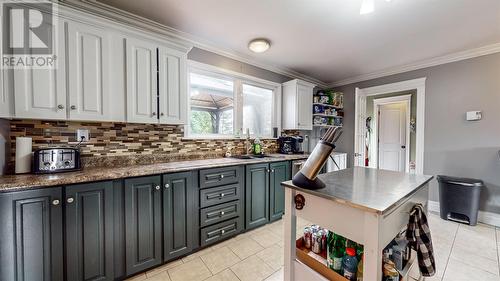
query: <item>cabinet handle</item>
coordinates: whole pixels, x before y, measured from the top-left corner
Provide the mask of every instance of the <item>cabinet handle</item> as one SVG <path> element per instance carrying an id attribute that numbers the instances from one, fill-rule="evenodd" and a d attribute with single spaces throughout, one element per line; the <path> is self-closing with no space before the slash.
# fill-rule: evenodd
<path id="1" fill-rule="evenodd" d="M 160 190 L 160 186 L 158 185 L 156 186 L 155 187 L 156 190 Z"/>
<path id="2" fill-rule="evenodd" d="M 56 199 L 55 198 L 52 202 L 53 205 L 56 206 L 60 204 L 60 200 Z"/>
<path id="3" fill-rule="evenodd" d="M 61 110 L 64 109 L 64 105 L 60 104 L 56 107 Z"/>
<path id="4" fill-rule="evenodd" d="M 222 231 L 221 229 L 221 234 L 224 234 L 225 232 L 224 228 Z"/>
<path id="5" fill-rule="evenodd" d="M 220 194 L 220 198 L 222 198 L 226 195 L 223 193 L 222 193 Z"/>
<path id="6" fill-rule="evenodd" d="M 220 176 L 220 179 L 223 179 L 224 177 L 224 175 L 222 173 Z"/>
<path id="7" fill-rule="evenodd" d="M 223 212 L 222 210 L 220 213 L 221 216 L 225 214 L 224 210 Z"/>
<path id="8" fill-rule="evenodd" d="M 72 197 L 68 197 L 66 201 L 68 202 L 66 203 L 70 203 L 70 204 L 74 202 L 74 198 Z"/>
<path id="9" fill-rule="evenodd" d="M 171 186 L 167 183 L 166 182 L 165 187 L 166 189 L 170 187 Z"/>
<path id="10" fill-rule="evenodd" d="M 267 169 L 267 173 L 270 173 L 270 169 Z"/>
<path id="11" fill-rule="evenodd" d="M 274 173 L 275 171 L 275 169 L 273 169 L 272 168 L 271 173 Z"/>
<path id="12" fill-rule="evenodd" d="M 76 110 L 76 106 L 75 105 L 71 105 L 70 109 L 72 110 Z"/>
<path id="13" fill-rule="evenodd" d="M 162 112 L 161 111 L 160 116 L 164 116 L 164 113 Z"/>
<path id="14" fill-rule="evenodd" d="M 155 116 L 156 116 L 156 112 L 152 112 L 152 115 Z"/>

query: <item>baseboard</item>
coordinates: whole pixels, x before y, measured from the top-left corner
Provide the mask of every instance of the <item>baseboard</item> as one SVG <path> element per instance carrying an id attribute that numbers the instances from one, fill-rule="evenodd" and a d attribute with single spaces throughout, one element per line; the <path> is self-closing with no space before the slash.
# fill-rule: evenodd
<path id="1" fill-rule="evenodd" d="M 498 227 L 500 227 L 500 214 L 489 212 L 483 211 L 479 211 L 478 216 L 478 221 L 482 223 Z M 440 209 L 439 202 L 437 201 L 433 201 L 429 200 L 428 203 L 428 210 L 431 212 L 439 214 L 440 213 Z"/>

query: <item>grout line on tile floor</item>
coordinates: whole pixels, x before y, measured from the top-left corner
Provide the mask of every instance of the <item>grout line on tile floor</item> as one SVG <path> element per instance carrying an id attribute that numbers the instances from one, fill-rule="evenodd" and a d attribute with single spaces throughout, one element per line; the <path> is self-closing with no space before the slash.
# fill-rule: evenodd
<path id="1" fill-rule="evenodd" d="M 444 280 L 444 279 L 451 256 L 453 249 L 455 245 L 456 238 L 458 234 L 459 228 L 460 230 L 460 225 L 458 225 L 454 234 L 453 241 L 451 245 L 450 251 L 447 258 L 445 268 L 444 266 L 443 274 L 440 279 L 441 281 Z"/>

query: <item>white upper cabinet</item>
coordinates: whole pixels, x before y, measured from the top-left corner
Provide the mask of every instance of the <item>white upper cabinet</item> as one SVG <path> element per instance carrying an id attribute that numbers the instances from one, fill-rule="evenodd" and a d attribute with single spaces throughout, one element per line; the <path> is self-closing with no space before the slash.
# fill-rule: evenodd
<path id="1" fill-rule="evenodd" d="M 57 57 L 55 61 L 57 67 L 50 69 L 38 69 L 30 68 L 13 70 L 13 89 L 15 105 L 15 118 L 22 118 L 49 119 L 56 119 L 65 120 L 67 116 L 66 100 L 65 65 L 64 40 L 62 40 L 64 35 L 63 28 L 59 28 L 59 40 L 56 41 L 54 35 L 54 41 L 55 53 Z"/>
<path id="2" fill-rule="evenodd" d="M 282 119 L 283 125 L 283 129 L 304 130 L 312 130 L 312 112 L 313 90 L 316 85 L 296 79 L 283 83 L 283 108 L 282 110 L 283 114 Z"/>
<path id="3" fill-rule="evenodd" d="M 157 55 L 157 44 L 149 41 L 127 37 L 126 40 L 127 98 L 127 121 L 138 123 L 158 123 L 157 102 L 157 65 L 156 61 Z"/>
<path id="4" fill-rule="evenodd" d="M 159 47 L 159 107 L 160 115 L 159 119 L 160 123 L 169 124 L 185 124 L 187 120 L 187 70 L 186 65 L 187 57 L 186 53 L 176 50 L 164 47 Z"/>
<path id="5" fill-rule="evenodd" d="M 69 120 L 86 120 L 101 121 L 110 119 L 110 110 L 111 102 L 110 97 L 112 93 L 109 86 L 110 82 L 110 51 L 109 36 L 106 31 L 86 24 L 82 24 L 74 22 L 67 22 L 67 28 L 66 39 L 68 67 Z"/>

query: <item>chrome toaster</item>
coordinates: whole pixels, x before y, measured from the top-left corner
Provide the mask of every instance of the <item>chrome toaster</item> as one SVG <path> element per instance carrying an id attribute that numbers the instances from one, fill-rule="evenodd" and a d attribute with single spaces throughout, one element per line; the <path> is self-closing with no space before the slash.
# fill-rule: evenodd
<path id="1" fill-rule="evenodd" d="M 70 171 L 81 170 L 80 154 L 80 150 L 77 148 L 61 147 L 63 148 L 47 148 L 39 149 L 34 152 L 33 159 L 33 173 L 53 173 Z"/>

